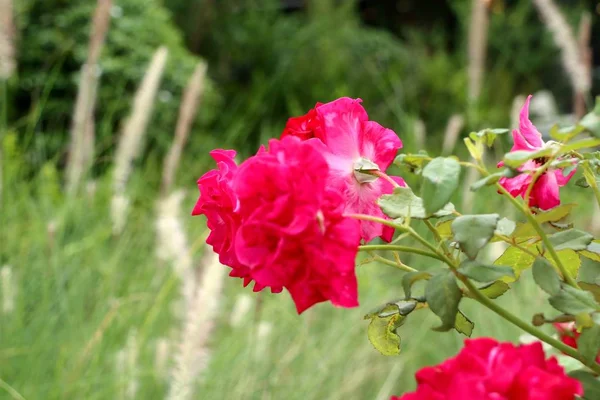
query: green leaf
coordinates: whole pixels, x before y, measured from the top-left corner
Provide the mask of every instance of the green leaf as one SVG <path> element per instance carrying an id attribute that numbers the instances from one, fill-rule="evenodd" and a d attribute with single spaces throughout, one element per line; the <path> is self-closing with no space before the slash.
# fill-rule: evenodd
<path id="1" fill-rule="evenodd" d="M 571 203 L 569 204 L 564 204 L 547 211 L 539 211 L 535 216 L 536 221 L 540 224 L 559 221 L 568 216 L 576 204 Z M 520 223 L 517 227 L 512 236 L 515 238 L 529 238 L 539 236 L 532 225 L 528 223 Z"/>
<path id="2" fill-rule="evenodd" d="M 550 304 L 556 309 L 562 312 L 573 315 L 581 313 L 590 313 L 596 311 L 599 307 L 595 300 L 593 295 L 589 292 L 577 289 L 563 284 L 561 290 L 557 293 L 551 296 L 549 299 Z"/>
<path id="3" fill-rule="evenodd" d="M 503 162 L 506 166 L 515 168 L 521 166 L 526 162 L 533 159 L 547 157 L 552 155 L 553 149 L 549 148 L 543 148 L 537 151 L 531 151 L 519 150 L 505 154 Z"/>
<path id="4" fill-rule="evenodd" d="M 441 320 L 443 324 L 435 330 L 447 330 L 451 329 L 455 326 L 456 316 L 458 312 L 458 306 L 462 296 L 462 293 L 452 272 L 448 270 L 443 270 L 438 274 L 433 276 L 428 282 L 425 289 L 425 294 L 426 300 L 430 308 Z"/>
<path id="5" fill-rule="evenodd" d="M 600 139 L 592 138 L 586 138 L 563 146 L 561 150 L 562 152 L 566 153 L 572 151 L 578 150 L 584 148 L 593 148 L 599 146 L 600 146 Z"/>
<path id="6" fill-rule="evenodd" d="M 401 348 L 401 337 L 397 334 L 397 330 L 403 323 L 406 318 L 398 313 L 392 313 L 393 314 L 384 317 L 376 316 L 372 317 L 367 332 L 369 340 L 375 348 L 382 354 L 388 356 L 400 354 Z"/>
<path id="7" fill-rule="evenodd" d="M 461 169 L 459 162 L 455 159 L 450 157 L 444 158 L 439 156 L 427 164 L 423 170 L 422 175 L 424 179 L 422 189 L 422 197 L 426 213 L 430 215 L 444 207 L 449 201 L 452 195 L 458 187 Z"/>
<path id="8" fill-rule="evenodd" d="M 596 262 L 600 262 L 600 241 L 596 240 L 594 240 L 589 244 L 585 250 L 579 252 L 579 254 L 589 259 L 596 261 Z"/>
<path id="9" fill-rule="evenodd" d="M 453 220 L 445 220 L 447 221 L 442 221 L 437 223 L 435 226 L 436 231 L 437 231 L 439 236 L 443 239 L 447 239 L 452 238 L 452 236 L 451 225 Z"/>
<path id="10" fill-rule="evenodd" d="M 533 256 L 525 252 L 517 247 L 512 246 L 507 248 L 503 254 L 493 263 L 496 265 L 507 265 L 511 266 L 514 272 L 515 278 L 507 277 L 502 278 L 502 281 L 507 282 L 512 282 L 519 278 L 521 272 L 531 267 L 535 259 Z M 530 247 L 529 250 L 535 251 L 534 247 Z"/>
<path id="11" fill-rule="evenodd" d="M 394 163 L 396 165 L 406 167 L 410 170 L 414 171 L 422 168 L 423 164 L 431 159 L 428 154 L 406 154 L 402 153 L 395 158 Z"/>
<path id="12" fill-rule="evenodd" d="M 596 104 L 594 110 L 584 116 L 578 124 L 582 126 L 596 137 L 600 137 L 600 97 L 596 97 Z"/>
<path id="13" fill-rule="evenodd" d="M 458 332 L 470 338 L 474 327 L 474 323 L 467 318 L 461 311 L 457 311 L 454 329 Z"/>
<path id="14" fill-rule="evenodd" d="M 591 361 L 595 360 L 599 354 L 600 350 L 600 326 L 596 325 L 593 325 L 590 327 L 582 330 L 581 335 L 577 341 L 578 348 L 579 352 L 583 355 L 586 360 Z"/>
<path id="15" fill-rule="evenodd" d="M 585 177 L 581 177 L 575 181 L 575 185 L 584 188 L 589 188 L 590 186 Z"/>
<path id="16" fill-rule="evenodd" d="M 501 218 L 498 222 L 495 232 L 495 234 L 506 236 L 510 236 L 512 234 L 516 227 L 516 223 L 513 221 L 506 218 Z"/>
<path id="17" fill-rule="evenodd" d="M 451 203 L 446 204 L 444 208 L 436 212 L 432 215 L 425 212 L 425 210 L 422 199 L 414 194 L 410 188 L 406 187 L 397 187 L 392 194 L 381 196 L 378 201 L 378 204 L 386 215 L 392 218 L 404 218 L 409 217 L 417 219 L 426 219 L 432 217 L 439 217 L 452 214 L 454 210 L 454 205 Z"/>
<path id="18" fill-rule="evenodd" d="M 484 143 L 489 147 L 491 147 L 496 139 L 497 135 L 509 133 L 509 129 L 487 129 L 481 130 L 477 132 L 471 132 L 469 136 L 475 141 L 479 141 L 480 140 Z"/>
<path id="19" fill-rule="evenodd" d="M 495 299 L 499 297 L 508 291 L 511 287 L 505 282 L 501 281 L 497 281 L 479 288 L 479 290 L 482 294 L 491 299 Z"/>
<path id="20" fill-rule="evenodd" d="M 428 280 L 431 276 L 431 274 L 427 272 L 418 271 L 416 272 L 410 272 L 405 274 L 402 278 L 402 285 L 405 295 L 407 299 L 411 297 L 411 291 L 412 285 L 416 282 L 420 280 Z"/>
<path id="21" fill-rule="evenodd" d="M 548 238 L 553 246 L 555 250 L 571 249 L 574 250 L 585 250 L 590 243 L 594 240 L 592 235 L 586 232 L 580 230 L 574 229 L 567 229 L 569 230 L 562 231 L 549 236 Z"/>
<path id="22" fill-rule="evenodd" d="M 568 249 L 557 251 L 558 258 L 562 261 L 561 262 L 571 277 L 577 278 L 580 266 L 581 266 L 581 260 L 577 252 L 573 251 L 575 250 Z M 546 252 L 544 256 L 554 267 L 558 269 L 558 267 L 555 261 L 550 254 Z"/>
<path id="23" fill-rule="evenodd" d="M 454 240 L 459 243 L 461 249 L 469 258 L 474 259 L 481 248 L 485 246 L 493 236 L 499 220 L 499 214 L 484 214 L 480 215 L 466 215 L 457 217 L 452 223 L 451 227 L 454 235 Z"/>
<path id="24" fill-rule="evenodd" d="M 560 290 L 560 279 L 555 269 L 548 261 L 541 257 L 538 257 L 533 264 L 532 271 L 534 280 L 539 287 L 547 293 L 551 295 L 557 294 Z"/>
<path id="25" fill-rule="evenodd" d="M 458 271 L 462 274 L 473 280 L 480 282 L 486 282 L 495 281 L 506 276 L 514 277 L 514 273 L 511 267 L 496 265 L 489 265 L 483 264 L 478 261 L 467 260 L 462 263 L 459 268 Z"/>
<path id="26" fill-rule="evenodd" d="M 552 221 L 553 222 L 559 221 L 569 215 L 572 210 L 577 204 L 570 203 L 568 204 L 564 204 L 547 211 L 542 211 L 538 212 L 535 216 L 536 221 L 541 224 L 543 223 Z"/>
<path id="27" fill-rule="evenodd" d="M 569 371 L 569 376 L 576 379 L 582 383 L 584 391 L 583 399 L 588 400 L 595 400 L 600 399 L 600 380 L 591 373 L 584 369 L 580 369 L 570 372 Z"/>
<path id="28" fill-rule="evenodd" d="M 595 284 L 586 282 L 578 282 L 579 285 L 582 289 L 592 293 L 596 302 L 600 303 L 600 285 Z"/>
<path id="29" fill-rule="evenodd" d="M 502 172 L 495 173 L 487 176 L 475 182 L 470 186 L 470 190 L 472 191 L 476 191 L 485 186 L 493 185 L 498 182 L 501 178 L 505 176 L 505 171 L 500 171 Z"/>
<path id="30" fill-rule="evenodd" d="M 559 128 L 558 125 L 554 125 L 550 130 L 549 135 L 555 140 L 561 142 L 566 142 L 570 140 L 581 133 L 585 129 L 579 125 L 563 127 L 564 128 Z"/>
<path id="31" fill-rule="evenodd" d="M 476 145 L 470 138 L 466 137 L 463 140 L 472 158 L 476 160 L 481 160 L 483 148 L 479 142 L 478 141 Z"/>

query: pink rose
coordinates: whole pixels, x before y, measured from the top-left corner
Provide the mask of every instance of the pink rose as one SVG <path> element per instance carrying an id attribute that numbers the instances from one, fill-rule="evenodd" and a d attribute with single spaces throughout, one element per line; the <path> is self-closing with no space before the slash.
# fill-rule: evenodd
<path id="1" fill-rule="evenodd" d="M 547 210 L 555 207 L 560 204 L 559 188 L 567 184 L 575 172 L 574 170 L 565 176 L 562 169 L 556 169 L 548 168 L 538 179 L 534 184 L 529 197 L 529 206 Z M 532 152 L 542 149 L 545 145 L 539 132 L 529 119 L 529 104 L 532 96 L 529 95 L 520 113 L 520 118 L 519 129 L 513 131 L 513 138 L 514 142 L 511 152 L 523 150 Z M 502 177 L 499 182 L 513 197 L 520 196 L 524 198 L 527 190 L 533 178 L 533 172 L 547 161 L 543 159 L 530 160 L 517 169 L 523 173 L 513 178 Z M 503 162 L 499 162 L 498 167 L 503 166 Z"/>
<path id="2" fill-rule="evenodd" d="M 422 368 L 416 375 L 418 385 L 416 391 L 399 397 L 392 397 L 392 400 L 574 400 L 575 396 L 583 394 L 582 386 L 579 381 L 566 375 L 563 369 L 553 357 L 546 360 L 541 344 L 537 342 L 527 345 L 514 346 L 510 343 L 500 343 L 490 338 L 480 338 L 465 341 L 465 346 L 457 356 L 447 360 L 438 366 Z"/>
<path id="3" fill-rule="evenodd" d="M 304 140 L 313 136 L 322 141 L 327 147 L 325 154 L 330 170 L 330 184 L 343 194 L 346 213 L 365 214 L 387 219 L 377 204 L 377 200 L 381 195 L 393 193 L 393 186 L 384 179 L 374 177 L 366 181 L 357 180 L 354 169 L 363 161 L 374 163 L 381 171 L 385 171 L 392 163 L 397 152 L 402 146 L 402 142 L 392 130 L 385 128 L 373 121 L 369 121 L 367 113 L 361 105 L 362 100 L 344 97 L 325 104 L 319 104 L 305 116 L 291 119 L 281 137 L 292 135 Z M 360 221 L 361 237 L 367 242 L 380 235 L 385 241 L 390 241 L 393 235 L 393 229 L 375 222 Z M 404 186 L 404 181 L 399 177 L 392 177 L 399 185 Z M 303 128 L 293 128 L 299 125 Z"/>
<path id="4" fill-rule="evenodd" d="M 357 283 L 354 268 L 360 237 L 358 221 L 343 216 L 342 196 L 328 184 L 329 168 L 323 155 L 324 147 L 320 141 L 313 139 L 302 141 L 294 137 L 286 137 L 281 140 L 270 140 L 268 150 L 260 152 L 240 165 L 233 186 L 239 200 L 239 211 L 242 221 L 235 239 L 235 251 L 239 260 L 250 269 L 250 276 L 261 286 L 284 287 L 290 292 L 299 313 L 316 303 L 328 300 L 337 306 L 353 307 L 358 305 Z"/>

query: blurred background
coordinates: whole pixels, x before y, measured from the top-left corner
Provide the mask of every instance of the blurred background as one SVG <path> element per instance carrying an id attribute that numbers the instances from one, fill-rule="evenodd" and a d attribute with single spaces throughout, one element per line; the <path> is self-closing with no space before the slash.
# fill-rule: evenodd
<path id="1" fill-rule="evenodd" d="M 0 399 L 382 399 L 414 389 L 414 371 L 456 353 L 463 340 L 457 333 L 433 333 L 434 316 L 415 313 L 401 329 L 403 352 L 397 357 L 383 357 L 368 343 L 364 315 L 374 307 L 402 296 L 399 273 L 382 264 L 358 265 L 361 307 L 348 310 L 320 304 L 298 317 L 288 294 L 252 293 L 205 249 L 205 220 L 189 215 L 197 197 L 196 179 L 213 166 L 207 152 L 215 148 L 236 148 L 241 160 L 281 132 L 288 117 L 306 113 L 317 102 L 327 102 L 341 96 L 360 97 L 371 118 L 399 133 L 406 152 L 454 153 L 466 157 L 461 138 L 474 129 L 514 127 L 526 94 L 534 93 L 531 118 L 544 133 L 555 123 L 572 124 L 592 106 L 594 96 L 600 93 L 600 1 L 593 0 L 0 0 Z M 518 218 L 492 189 L 472 194 L 467 187 L 478 177 L 465 171 L 463 188 L 454 201 L 462 212 L 499 210 L 507 217 Z M 528 319 L 543 306 L 543 298 L 536 288 L 519 283 L 498 301 Z M 517 341 L 519 333 L 470 303 L 463 310 L 476 324 L 474 335 Z M 600 234 L 600 219 L 590 194 L 572 184 L 562 201 L 581 204 L 576 220 Z M 492 166 L 512 143 L 505 137 L 486 156 Z M 403 256 L 404 262 L 418 269 L 435 268 L 428 260 Z M 396 171 L 414 186 L 417 181 L 406 171 Z M 499 257 L 503 248 L 494 247 L 488 257 Z"/>

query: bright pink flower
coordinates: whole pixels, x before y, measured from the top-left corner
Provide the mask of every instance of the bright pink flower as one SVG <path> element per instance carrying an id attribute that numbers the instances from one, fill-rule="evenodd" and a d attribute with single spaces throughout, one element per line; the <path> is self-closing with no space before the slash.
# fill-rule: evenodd
<path id="1" fill-rule="evenodd" d="M 534 184 L 529 197 L 529 206 L 547 210 L 560 205 L 559 188 L 567 184 L 575 172 L 574 170 L 565 176 L 562 169 L 547 169 Z M 532 152 L 542 149 L 545 145 L 539 132 L 529 119 L 529 104 L 532 96 L 529 95 L 520 113 L 520 118 L 519 129 L 513 131 L 513 138 L 514 142 L 511 152 L 524 150 Z M 517 169 L 523 173 L 513 178 L 502 177 L 499 182 L 513 197 L 520 196 L 524 198 L 533 178 L 532 175 L 536 169 L 543 165 L 547 161 L 543 159 L 530 160 Z M 499 162 L 498 167 L 503 166 L 503 162 Z"/>
<path id="2" fill-rule="evenodd" d="M 197 181 L 200 195 L 191 215 L 205 215 L 210 233 L 206 241 L 219 256 L 219 262 L 232 268 L 229 276 L 242 278 L 245 286 L 252 282 L 249 268 L 239 261 L 235 252 L 234 240 L 241 223 L 241 217 L 238 212 L 239 204 L 237 196 L 234 192 L 232 186 L 233 179 L 237 172 L 238 167 L 234 159 L 236 152 L 232 150 L 225 150 L 217 149 L 210 153 L 217 164 L 217 169 L 209 171 Z M 258 292 L 265 287 L 255 283 L 253 290 Z M 272 288 L 273 292 L 281 291 L 281 288 Z"/>
<path id="3" fill-rule="evenodd" d="M 240 262 L 249 267 L 252 278 L 261 286 L 284 287 L 290 292 L 299 313 L 316 303 L 328 300 L 337 306 L 353 307 L 358 305 L 357 283 L 355 273 L 355 259 L 360 238 L 358 221 L 343 216 L 343 200 L 340 194 L 328 185 L 329 167 L 323 155 L 324 147 L 320 141 L 313 139 L 302 141 L 294 137 L 286 137 L 280 141 L 271 139 L 268 150 L 261 152 L 242 163 L 235 177 L 233 187 L 239 198 L 239 211 L 242 222 L 235 239 L 235 251 Z"/>
<path id="4" fill-rule="evenodd" d="M 576 349 L 578 348 L 578 341 L 581 333 L 577 331 L 576 327 L 574 322 L 568 322 L 566 323 L 555 323 L 553 324 L 559 335 L 561 341 L 565 344 Z M 600 363 L 600 353 L 596 356 L 596 361 Z"/>
<path id="5" fill-rule="evenodd" d="M 563 369 L 553 357 L 546 359 L 541 344 L 537 342 L 527 345 L 514 346 L 510 343 L 500 343 L 490 338 L 480 338 L 465 341 L 465 346 L 457 356 L 447 360 L 438 366 L 422 368 L 416 375 L 418 385 L 416 391 L 399 397 L 392 397 L 392 400 L 574 400 L 575 396 L 583 394 L 583 388 L 579 381 L 566 375 Z"/>
<path id="6" fill-rule="evenodd" d="M 393 185 L 381 178 L 368 182 L 359 182 L 355 175 L 355 167 L 363 160 L 367 160 L 377 165 L 382 172 L 391 165 L 397 152 L 402 146 L 402 142 L 392 130 L 385 128 L 373 121 L 369 121 L 367 113 L 361 105 L 362 100 L 344 97 L 325 104 L 319 104 L 305 116 L 292 119 L 293 125 L 289 122 L 282 136 L 294 135 L 304 140 L 312 135 L 327 145 L 326 157 L 330 168 L 330 184 L 342 193 L 345 200 L 347 213 L 355 213 L 366 214 L 387 219 L 377 204 L 377 200 L 381 195 L 392 193 Z M 373 222 L 361 221 L 361 236 L 367 242 L 378 236 L 387 241 L 391 240 L 393 233 L 392 229 Z M 406 185 L 401 177 L 392 177 L 401 186 Z M 298 121 L 302 121 L 301 128 L 293 128 L 299 125 Z"/>

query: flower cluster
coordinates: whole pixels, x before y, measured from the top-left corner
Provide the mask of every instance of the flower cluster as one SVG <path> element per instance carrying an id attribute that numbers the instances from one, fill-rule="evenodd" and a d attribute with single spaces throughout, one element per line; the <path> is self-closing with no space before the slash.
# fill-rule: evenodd
<path id="1" fill-rule="evenodd" d="M 396 133 L 370 120 L 359 99 L 342 98 L 327 104 L 319 104 L 306 115 L 289 120 L 279 140 L 271 140 L 267 148 L 262 147 L 255 156 L 249 158 L 238 166 L 234 160 L 235 152 L 231 150 L 216 150 L 210 153 L 217 164 L 217 169 L 209 171 L 198 180 L 200 196 L 192 215 L 205 215 L 211 233 L 207 240 L 224 264 L 232 268 L 231 276 L 243 278 L 245 286 L 254 281 L 255 292 L 267 287 L 278 293 L 284 288 L 291 294 L 299 314 L 317 302 L 328 301 L 341 307 L 353 307 L 358 305 L 355 259 L 360 241 L 368 241 L 379 236 L 390 242 L 394 231 L 380 224 L 352 219 L 349 215 L 357 213 L 386 218 L 375 201 L 383 194 L 392 192 L 394 186 L 386 180 L 361 172 L 361 166 L 369 165 L 370 171 L 386 171 L 402 144 Z M 398 185 L 404 185 L 403 179 L 392 178 Z"/>
<path id="2" fill-rule="evenodd" d="M 574 170 L 565 175 L 562 169 L 557 169 L 549 168 L 540 175 L 538 179 L 534 182 L 529 194 L 529 206 L 547 210 L 555 207 L 560 204 L 559 188 L 567 184 L 576 171 Z M 548 144 L 543 141 L 540 133 L 529 119 L 529 105 L 532 96 L 530 94 L 520 112 L 519 121 L 519 129 L 513 131 L 513 138 L 514 142 L 511 152 L 520 151 L 534 152 L 542 149 Z M 543 158 L 528 161 L 517 169 L 522 173 L 512 178 L 504 177 L 500 179 L 499 183 L 514 197 L 520 196 L 525 198 L 533 179 L 533 173 L 547 161 Z M 503 166 L 503 162 L 499 162 L 498 167 Z"/>
<path id="3" fill-rule="evenodd" d="M 575 396 L 583 394 L 582 384 L 575 379 L 567 376 L 555 358 L 546 359 L 540 342 L 517 346 L 510 343 L 500 343 L 490 338 L 480 338 L 465 341 L 465 346 L 458 355 L 436 366 L 422 368 L 416 375 L 418 386 L 416 391 L 399 397 L 392 397 L 391 400 L 445 400 L 449 399 L 472 400 L 574 400 Z"/>

